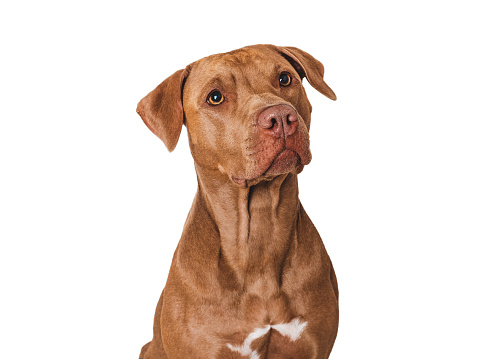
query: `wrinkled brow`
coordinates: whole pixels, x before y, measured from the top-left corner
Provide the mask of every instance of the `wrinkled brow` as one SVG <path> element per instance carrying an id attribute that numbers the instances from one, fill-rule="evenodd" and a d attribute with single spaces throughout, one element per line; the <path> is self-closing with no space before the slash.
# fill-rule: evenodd
<path id="1" fill-rule="evenodd" d="M 230 89 L 236 85 L 236 77 L 232 74 L 228 74 L 228 76 L 224 76 L 217 75 L 207 80 L 201 87 L 200 95 L 206 98 L 206 97 L 211 91 L 216 90 L 223 92 L 227 91 L 227 89 Z"/>
<path id="2" fill-rule="evenodd" d="M 277 76 L 283 71 L 287 71 L 294 75 L 294 71 L 284 64 L 278 62 L 274 64 L 270 63 L 266 64 L 253 63 L 244 63 L 232 69 L 228 65 L 224 68 L 219 68 L 220 71 L 214 74 L 201 86 L 199 91 L 197 92 L 199 97 L 198 100 L 201 103 L 206 100 L 209 93 L 214 90 L 218 90 L 224 94 L 235 91 L 240 84 L 245 81 L 249 84 L 252 79 L 261 83 L 274 81 L 276 76 Z"/>

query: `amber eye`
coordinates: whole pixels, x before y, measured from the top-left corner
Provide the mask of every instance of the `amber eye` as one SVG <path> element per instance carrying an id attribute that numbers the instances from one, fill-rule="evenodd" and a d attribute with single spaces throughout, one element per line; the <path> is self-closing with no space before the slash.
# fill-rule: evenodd
<path id="1" fill-rule="evenodd" d="M 279 81 L 281 86 L 289 86 L 291 83 L 291 76 L 287 73 L 281 73 L 279 77 Z"/>
<path id="2" fill-rule="evenodd" d="M 220 104 L 224 101 L 224 97 L 220 91 L 216 90 L 213 90 L 209 95 L 207 101 L 210 104 L 215 106 Z"/>

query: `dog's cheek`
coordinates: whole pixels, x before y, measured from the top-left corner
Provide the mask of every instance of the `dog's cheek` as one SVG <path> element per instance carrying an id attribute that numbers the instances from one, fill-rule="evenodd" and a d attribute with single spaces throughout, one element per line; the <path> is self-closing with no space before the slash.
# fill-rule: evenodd
<path id="1" fill-rule="evenodd" d="M 311 120 L 312 106 L 307 97 L 304 87 L 301 86 L 301 89 L 297 100 L 295 106 L 298 112 L 302 118 L 305 124 L 308 131 L 309 131 L 310 127 Z"/>
<path id="2" fill-rule="evenodd" d="M 309 133 L 311 121 L 311 112 L 309 102 L 301 101 L 297 106 L 296 104 L 296 108 L 301 118 L 301 122 L 303 123 Z"/>
<path id="3" fill-rule="evenodd" d="M 212 148 L 211 137 L 211 131 L 208 130 L 201 121 L 201 120 L 198 116 L 190 114 L 185 113 L 186 117 L 186 126 L 191 154 L 196 163 L 210 167 L 213 163 L 217 161 L 214 157 L 214 152 Z"/>
<path id="4" fill-rule="evenodd" d="M 225 125 L 222 130 L 218 134 L 218 141 L 217 145 L 219 162 L 225 169 L 228 174 L 235 174 L 244 173 L 245 167 L 245 152 L 247 145 L 244 139 L 246 132 L 245 130 L 238 121 L 232 118 L 225 118 Z"/>
<path id="5" fill-rule="evenodd" d="M 235 157 L 233 153 L 232 144 L 234 140 L 231 129 L 228 128 L 223 120 L 214 114 L 210 113 L 204 113 L 200 112 L 191 117 L 187 122 L 187 129 L 191 153 L 195 162 L 208 168 L 213 169 L 221 169 L 224 171 L 229 172 L 230 163 L 235 162 L 231 159 Z"/>
<path id="6" fill-rule="evenodd" d="M 301 117 L 302 117 L 307 130 L 309 133 L 311 121 L 311 114 L 308 112 L 304 113 L 304 115 L 300 113 Z"/>

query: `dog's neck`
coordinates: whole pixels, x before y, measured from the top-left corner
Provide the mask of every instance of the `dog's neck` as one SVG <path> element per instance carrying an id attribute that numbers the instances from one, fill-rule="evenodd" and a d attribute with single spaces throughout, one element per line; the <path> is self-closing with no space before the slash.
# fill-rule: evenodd
<path id="1" fill-rule="evenodd" d="M 282 271 L 294 240 L 297 235 L 296 231 L 300 208 L 297 175 L 291 173 L 278 176 L 269 181 L 263 181 L 253 186 L 242 188 L 236 185 L 227 177 L 200 166 L 196 166 L 199 184 L 197 198 L 214 222 L 218 229 L 221 245 L 219 262 L 225 261 L 219 265 L 227 265 L 235 274 L 237 285 L 253 294 L 277 293 L 281 284 Z"/>

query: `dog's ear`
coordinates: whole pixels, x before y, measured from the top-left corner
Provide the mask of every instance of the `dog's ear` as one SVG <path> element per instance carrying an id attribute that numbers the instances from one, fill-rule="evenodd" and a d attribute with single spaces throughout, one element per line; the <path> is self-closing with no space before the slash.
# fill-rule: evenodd
<path id="1" fill-rule="evenodd" d="M 327 97 L 333 100 L 336 100 L 336 96 L 331 88 L 323 81 L 324 69 L 322 63 L 309 54 L 295 47 L 278 47 L 280 52 L 292 65 L 296 70 L 300 76 L 302 78 L 306 77 L 308 81 L 314 88 Z"/>
<path id="2" fill-rule="evenodd" d="M 137 112 L 150 130 L 162 140 L 170 152 L 174 150 L 178 141 L 180 135 L 183 122 L 183 117 L 182 92 L 184 83 L 188 74 L 188 69 L 184 69 L 176 72 L 165 80 L 158 86 L 141 100 L 137 107 Z"/>

